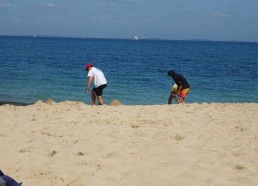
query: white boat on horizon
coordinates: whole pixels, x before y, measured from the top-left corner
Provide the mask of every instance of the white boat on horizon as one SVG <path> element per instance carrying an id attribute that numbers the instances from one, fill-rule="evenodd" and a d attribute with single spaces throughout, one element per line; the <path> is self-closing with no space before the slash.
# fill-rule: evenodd
<path id="1" fill-rule="evenodd" d="M 138 40 L 139 39 L 138 36 L 134 36 L 133 40 Z"/>

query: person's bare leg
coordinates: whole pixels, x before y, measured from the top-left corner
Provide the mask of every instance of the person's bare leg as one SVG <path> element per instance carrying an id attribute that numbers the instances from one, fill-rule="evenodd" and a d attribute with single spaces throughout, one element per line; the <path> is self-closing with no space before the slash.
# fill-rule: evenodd
<path id="1" fill-rule="evenodd" d="M 102 100 L 102 96 L 97 96 L 97 97 L 99 104 L 100 105 L 104 105 L 103 98 Z"/>
<path id="2" fill-rule="evenodd" d="M 172 101 L 174 96 L 173 92 L 171 92 L 168 99 L 168 104 L 172 104 Z"/>
<path id="3" fill-rule="evenodd" d="M 182 97 L 178 96 L 179 103 L 184 103 L 184 99 Z"/>
<path id="4" fill-rule="evenodd" d="M 181 103 L 180 100 L 180 98 L 175 95 L 174 97 L 177 102 L 177 103 Z"/>
<path id="5" fill-rule="evenodd" d="M 91 93 L 92 105 L 95 105 L 96 99 L 96 94 L 94 90 L 92 90 Z"/>

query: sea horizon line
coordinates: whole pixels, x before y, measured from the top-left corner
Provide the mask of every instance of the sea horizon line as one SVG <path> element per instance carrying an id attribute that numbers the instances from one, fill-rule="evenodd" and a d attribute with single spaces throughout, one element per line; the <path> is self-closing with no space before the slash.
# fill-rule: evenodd
<path id="1" fill-rule="evenodd" d="M 135 36 L 131 37 L 93 37 L 79 36 L 75 36 L 57 35 L 35 35 L 37 34 L 31 35 L 32 34 L 24 35 L 10 35 L 0 34 L 0 37 L 17 37 L 36 38 L 58 38 L 83 39 L 94 39 L 113 40 L 136 40 L 134 41 L 143 40 L 147 40 L 154 41 L 152 40 L 161 41 L 180 41 L 203 42 L 228 42 L 247 43 L 258 43 L 258 41 L 254 41 L 228 40 L 221 40 L 203 39 L 180 39 L 166 38 L 152 37 L 148 37 L 142 38 L 137 36 L 137 39 L 135 39 Z"/>

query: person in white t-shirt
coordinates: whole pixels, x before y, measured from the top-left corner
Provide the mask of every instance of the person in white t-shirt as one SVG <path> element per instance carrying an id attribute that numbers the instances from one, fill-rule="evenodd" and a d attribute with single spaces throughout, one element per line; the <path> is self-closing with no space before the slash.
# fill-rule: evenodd
<path id="1" fill-rule="evenodd" d="M 107 85 L 107 81 L 102 71 L 99 69 L 95 67 L 94 68 L 92 64 L 87 64 L 86 67 L 86 71 L 88 71 L 88 80 L 86 90 L 86 94 L 88 94 L 88 91 L 93 80 L 94 82 L 94 87 L 91 92 L 91 95 L 92 105 L 95 105 L 96 99 L 97 97 L 99 105 L 104 105 L 103 99 L 102 98 L 103 90 Z"/>

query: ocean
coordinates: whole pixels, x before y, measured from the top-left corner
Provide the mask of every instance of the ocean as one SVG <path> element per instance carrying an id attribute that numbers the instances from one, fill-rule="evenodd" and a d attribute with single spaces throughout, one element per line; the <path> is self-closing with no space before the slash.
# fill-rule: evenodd
<path id="1" fill-rule="evenodd" d="M 258 102 L 258 42 L 187 41 L 167 40 L 149 40 L 107 39 L 73 38 L 51 37 L 14 37 L 0 36 L 0 103 L 13 102 L 23 104 L 29 104 L 50 99 L 56 102 L 68 101 L 80 101 L 90 105 L 90 95 L 84 94 L 87 81 L 87 73 L 84 68 L 87 63 L 91 63 L 104 72 L 109 85 L 104 89 L 103 100 L 108 105 L 112 100 L 117 99 L 124 105 L 144 105 L 167 104 L 168 97 L 174 80 L 166 75 L 170 69 L 184 76 L 188 81 L 191 87 L 190 91 L 186 99 L 186 103 L 210 103 L 214 102 L 229 103 L 239 103 Z"/>

